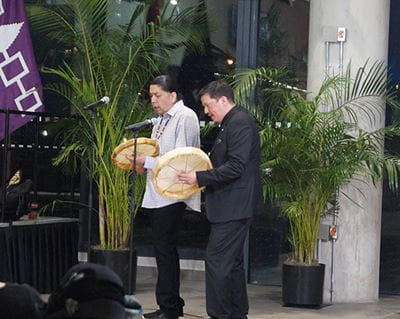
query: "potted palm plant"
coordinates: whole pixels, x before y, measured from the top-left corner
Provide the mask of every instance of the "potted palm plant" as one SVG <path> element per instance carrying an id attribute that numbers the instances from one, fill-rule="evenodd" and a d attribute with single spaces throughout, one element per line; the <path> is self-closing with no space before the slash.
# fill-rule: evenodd
<path id="1" fill-rule="evenodd" d="M 344 76 L 337 76 L 327 79 L 314 97 L 307 98 L 306 93 L 282 84 L 282 72 L 266 68 L 242 71 L 235 78 L 236 93 L 242 103 L 257 86 L 260 108 L 251 107 L 259 121 L 263 155 L 261 167 L 269 173 L 264 175 L 263 191 L 265 198 L 279 201 L 283 213 L 288 219 L 290 226 L 289 238 L 292 248 L 292 254 L 283 266 L 283 302 L 287 304 L 308 305 L 322 305 L 324 266 L 318 262 L 316 245 L 322 216 L 329 213 L 336 213 L 337 192 L 355 176 L 365 181 L 376 183 L 386 176 L 392 188 L 396 188 L 400 156 L 383 153 L 383 142 L 385 137 L 398 136 L 400 132 L 399 127 L 394 126 L 368 131 L 364 130 L 360 124 L 360 115 L 369 120 L 374 122 L 387 104 L 394 107 L 398 104 L 388 86 L 385 66 L 381 63 L 375 63 L 369 68 L 365 66 L 359 69 L 354 79 L 351 78 L 350 67 Z M 269 109 L 263 109 L 267 100 Z"/>
<path id="2" fill-rule="evenodd" d="M 205 13 L 200 12 L 196 7 L 187 8 L 179 13 L 173 10 L 168 14 L 161 11 L 154 21 L 146 21 L 146 15 L 151 5 L 146 2 L 137 4 L 128 23 L 124 25 L 110 25 L 110 17 L 115 15 L 111 8 L 108 0 L 67 0 L 63 6 L 54 9 L 40 6 L 32 6 L 29 11 L 32 29 L 46 36 L 70 46 L 74 55 L 70 62 L 56 68 L 43 67 L 42 71 L 59 77 L 63 82 L 50 84 L 47 89 L 57 92 L 70 102 L 72 113 L 79 115 L 75 120 L 66 124 L 64 143 L 66 147 L 55 160 L 55 164 L 65 164 L 73 157 L 78 158 L 86 165 L 89 178 L 94 181 L 98 196 L 98 208 L 92 210 L 98 212 L 99 226 L 99 250 L 122 253 L 128 250 L 132 231 L 131 215 L 129 190 L 130 174 L 113 165 L 111 159 L 112 151 L 128 136 L 124 128 L 129 124 L 143 120 L 151 109 L 143 100 L 141 96 L 146 84 L 155 73 L 160 71 L 160 65 L 167 65 L 172 51 L 184 47 L 199 47 L 203 35 L 195 27 L 200 27 L 207 22 Z M 98 108 L 95 112 L 84 111 L 83 106 L 97 100 L 104 95 L 110 97 L 110 104 Z M 135 179 L 136 203 L 139 203 L 144 189 L 144 180 L 139 177 Z M 121 263 L 126 268 L 128 264 L 126 260 Z M 111 261 L 117 260 L 112 256 Z"/>

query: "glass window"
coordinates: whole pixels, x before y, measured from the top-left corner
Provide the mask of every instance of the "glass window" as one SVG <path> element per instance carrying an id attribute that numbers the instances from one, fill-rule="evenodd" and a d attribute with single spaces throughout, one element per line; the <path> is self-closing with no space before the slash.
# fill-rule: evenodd
<path id="1" fill-rule="evenodd" d="M 398 194 L 391 191 L 385 182 L 383 186 L 382 213 L 381 246 L 380 259 L 380 293 L 393 294 L 400 294 L 400 256 L 399 252 L 400 238 L 400 216 L 399 212 L 400 202 Z M 400 63 L 399 59 L 400 51 L 400 40 L 398 35 L 398 31 L 400 26 L 400 21 L 398 14 L 400 7 L 400 2 L 396 1 L 391 1 L 391 7 L 389 31 L 389 46 L 388 63 L 390 68 L 393 85 L 400 89 Z M 389 139 L 385 141 L 385 150 L 389 152 L 394 152 L 398 153 L 400 150 L 400 144 L 398 139 Z M 396 115 L 392 114 L 391 110 L 387 107 L 386 112 L 386 120 L 388 124 L 392 124 L 391 122 Z M 400 90 L 398 96 L 400 99 Z"/>
<path id="2" fill-rule="evenodd" d="M 280 67 L 285 66 L 290 73 L 290 77 L 295 79 L 295 85 L 300 88 L 305 89 L 306 83 L 308 35 L 309 5 L 308 1 L 299 0 L 295 1 L 289 0 L 260 0 L 258 51 L 258 66 Z M 250 234 L 249 247 L 249 282 L 255 284 L 281 285 L 281 267 L 290 252 L 290 246 L 287 239 L 288 223 L 277 208 L 266 204 L 263 212 L 255 216 Z"/>
<path id="3" fill-rule="evenodd" d="M 297 86 L 301 88 L 306 88 L 307 57 L 308 39 L 309 2 L 304 0 L 261 0 L 260 3 L 258 57 L 259 61 L 259 65 L 276 67 L 284 66 L 291 72 L 293 77 L 297 80 Z"/>

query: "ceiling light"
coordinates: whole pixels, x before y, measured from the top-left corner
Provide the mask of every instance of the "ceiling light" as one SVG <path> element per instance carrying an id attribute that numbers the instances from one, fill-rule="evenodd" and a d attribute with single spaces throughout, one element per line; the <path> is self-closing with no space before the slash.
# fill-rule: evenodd
<path id="1" fill-rule="evenodd" d="M 226 63 L 230 66 L 234 65 L 235 63 L 235 62 L 234 58 L 229 57 L 229 58 L 226 59 Z"/>

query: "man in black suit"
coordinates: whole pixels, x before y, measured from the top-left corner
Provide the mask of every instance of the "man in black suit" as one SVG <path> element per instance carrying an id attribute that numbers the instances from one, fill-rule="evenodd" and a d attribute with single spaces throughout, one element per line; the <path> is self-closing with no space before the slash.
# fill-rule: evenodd
<path id="1" fill-rule="evenodd" d="M 178 176 L 181 183 L 206 186 L 206 211 L 207 217 L 211 224 L 210 236 L 206 251 L 206 305 L 208 315 L 212 318 L 224 319 L 233 318 L 238 319 L 247 317 L 249 307 L 246 286 L 246 277 L 244 269 L 244 243 L 250 227 L 252 216 L 261 198 L 261 184 L 259 167 L 260 159 L 260 145 L 258 129 L 254 120 L 246 110 L 235 105 L 232 87 L 223 82 L 214 80 L 200 91 L 200 98 L 206 114 L 210 116 L 213 121 L 220 124 L 219 132 L 209 156 L 214 167 L 209 171 L 187 172 L 181 172 Z"/>

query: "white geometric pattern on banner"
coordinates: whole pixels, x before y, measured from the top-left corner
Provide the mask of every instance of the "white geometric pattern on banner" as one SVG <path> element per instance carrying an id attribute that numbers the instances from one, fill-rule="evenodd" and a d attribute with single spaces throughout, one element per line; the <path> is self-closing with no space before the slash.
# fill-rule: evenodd
<path id="1" fill-rule="evenodd" d="M 22 52 L 17 52 L 17 53 L 10 57 L 7 56 L 9 55 L 3 53 L 6 59 L 1 63 L 0 64 L 0 77 L 6 87 L 10 86 L 12 84 L 17 83 L 20 89 L 20 91 L 25 91 L 25 90 L 21 81 L 21 80 L 25 75 L 29 74 L 29 70 L 23 57 L 21 53 Z M 21 67 L 22 71 L 18 74 L 16 74 L 13 78 L 7 79 L 5 72 L 3 71 L 3 67 L 5 67 L 9 65 L 15 61 L 16 60 L 18 60 L 19 64 L 18 66 Z M 12 68 L 15 69 L 17 66 L 16 66 Z"/>
<path id="2" fill-rule="evenodd" d="M 0 77 L 5 87 L 15 84 L 17 85 L 20 91 L 20 95 L 13 100 L 20 111 L 34 112 L 43 105 L 37 90 L 36 87 L 25 89 L 22 79 L 30 72 L 22 54 L 20 50 L 11 57 L 8 54 L 7 50 L 19 35 L 23 22 L 0 26 L 0 35 L 1 33 L 5 34 L 0 45 L 0 51 L 6 59 L 0 63 Z M 8 78 L 3 70 L 6 66 L 17 61 L 22 71 L 11 78 Z M 23 100 L 24 100 L 32 95 L 35 101 L 33 105 L 31 105 L 24 109 L 22 105 Z M 2 0 L 0 0 L 0 14 L 4 13 Z M 25 117 L 26 115 L 22 113 L 21 117 Z M 16 70 L 16 67 L 12 68 Z"/>
<path id="3" fill-rule="evenodd" d="M 25 22 L 20 22 L 22 23 L 16 23 L 4 25 L 0 25 L 1 42 L 0 43 L 0 52 L 3 52 L 7 50 L 13 43 L 18 36 L 24 23 Z"/>
<path id="4" fill-rule="evenodd" d="M 32 89 L 26 92 L 15 99 L 15 100 L 18 110 L 23 111 L 31 112 L 35 112 L 42 104 L 41 100 L 36 88 L 34 86 Z M 34 98 L 36 103 L 28 108 L 26 109 L 24 109 L 21 103 L 24 99 L 30 96 L 31 95 L 33 95 Z M 22 117 L 24 116 L 26 115 L 22 115 Z"/>

